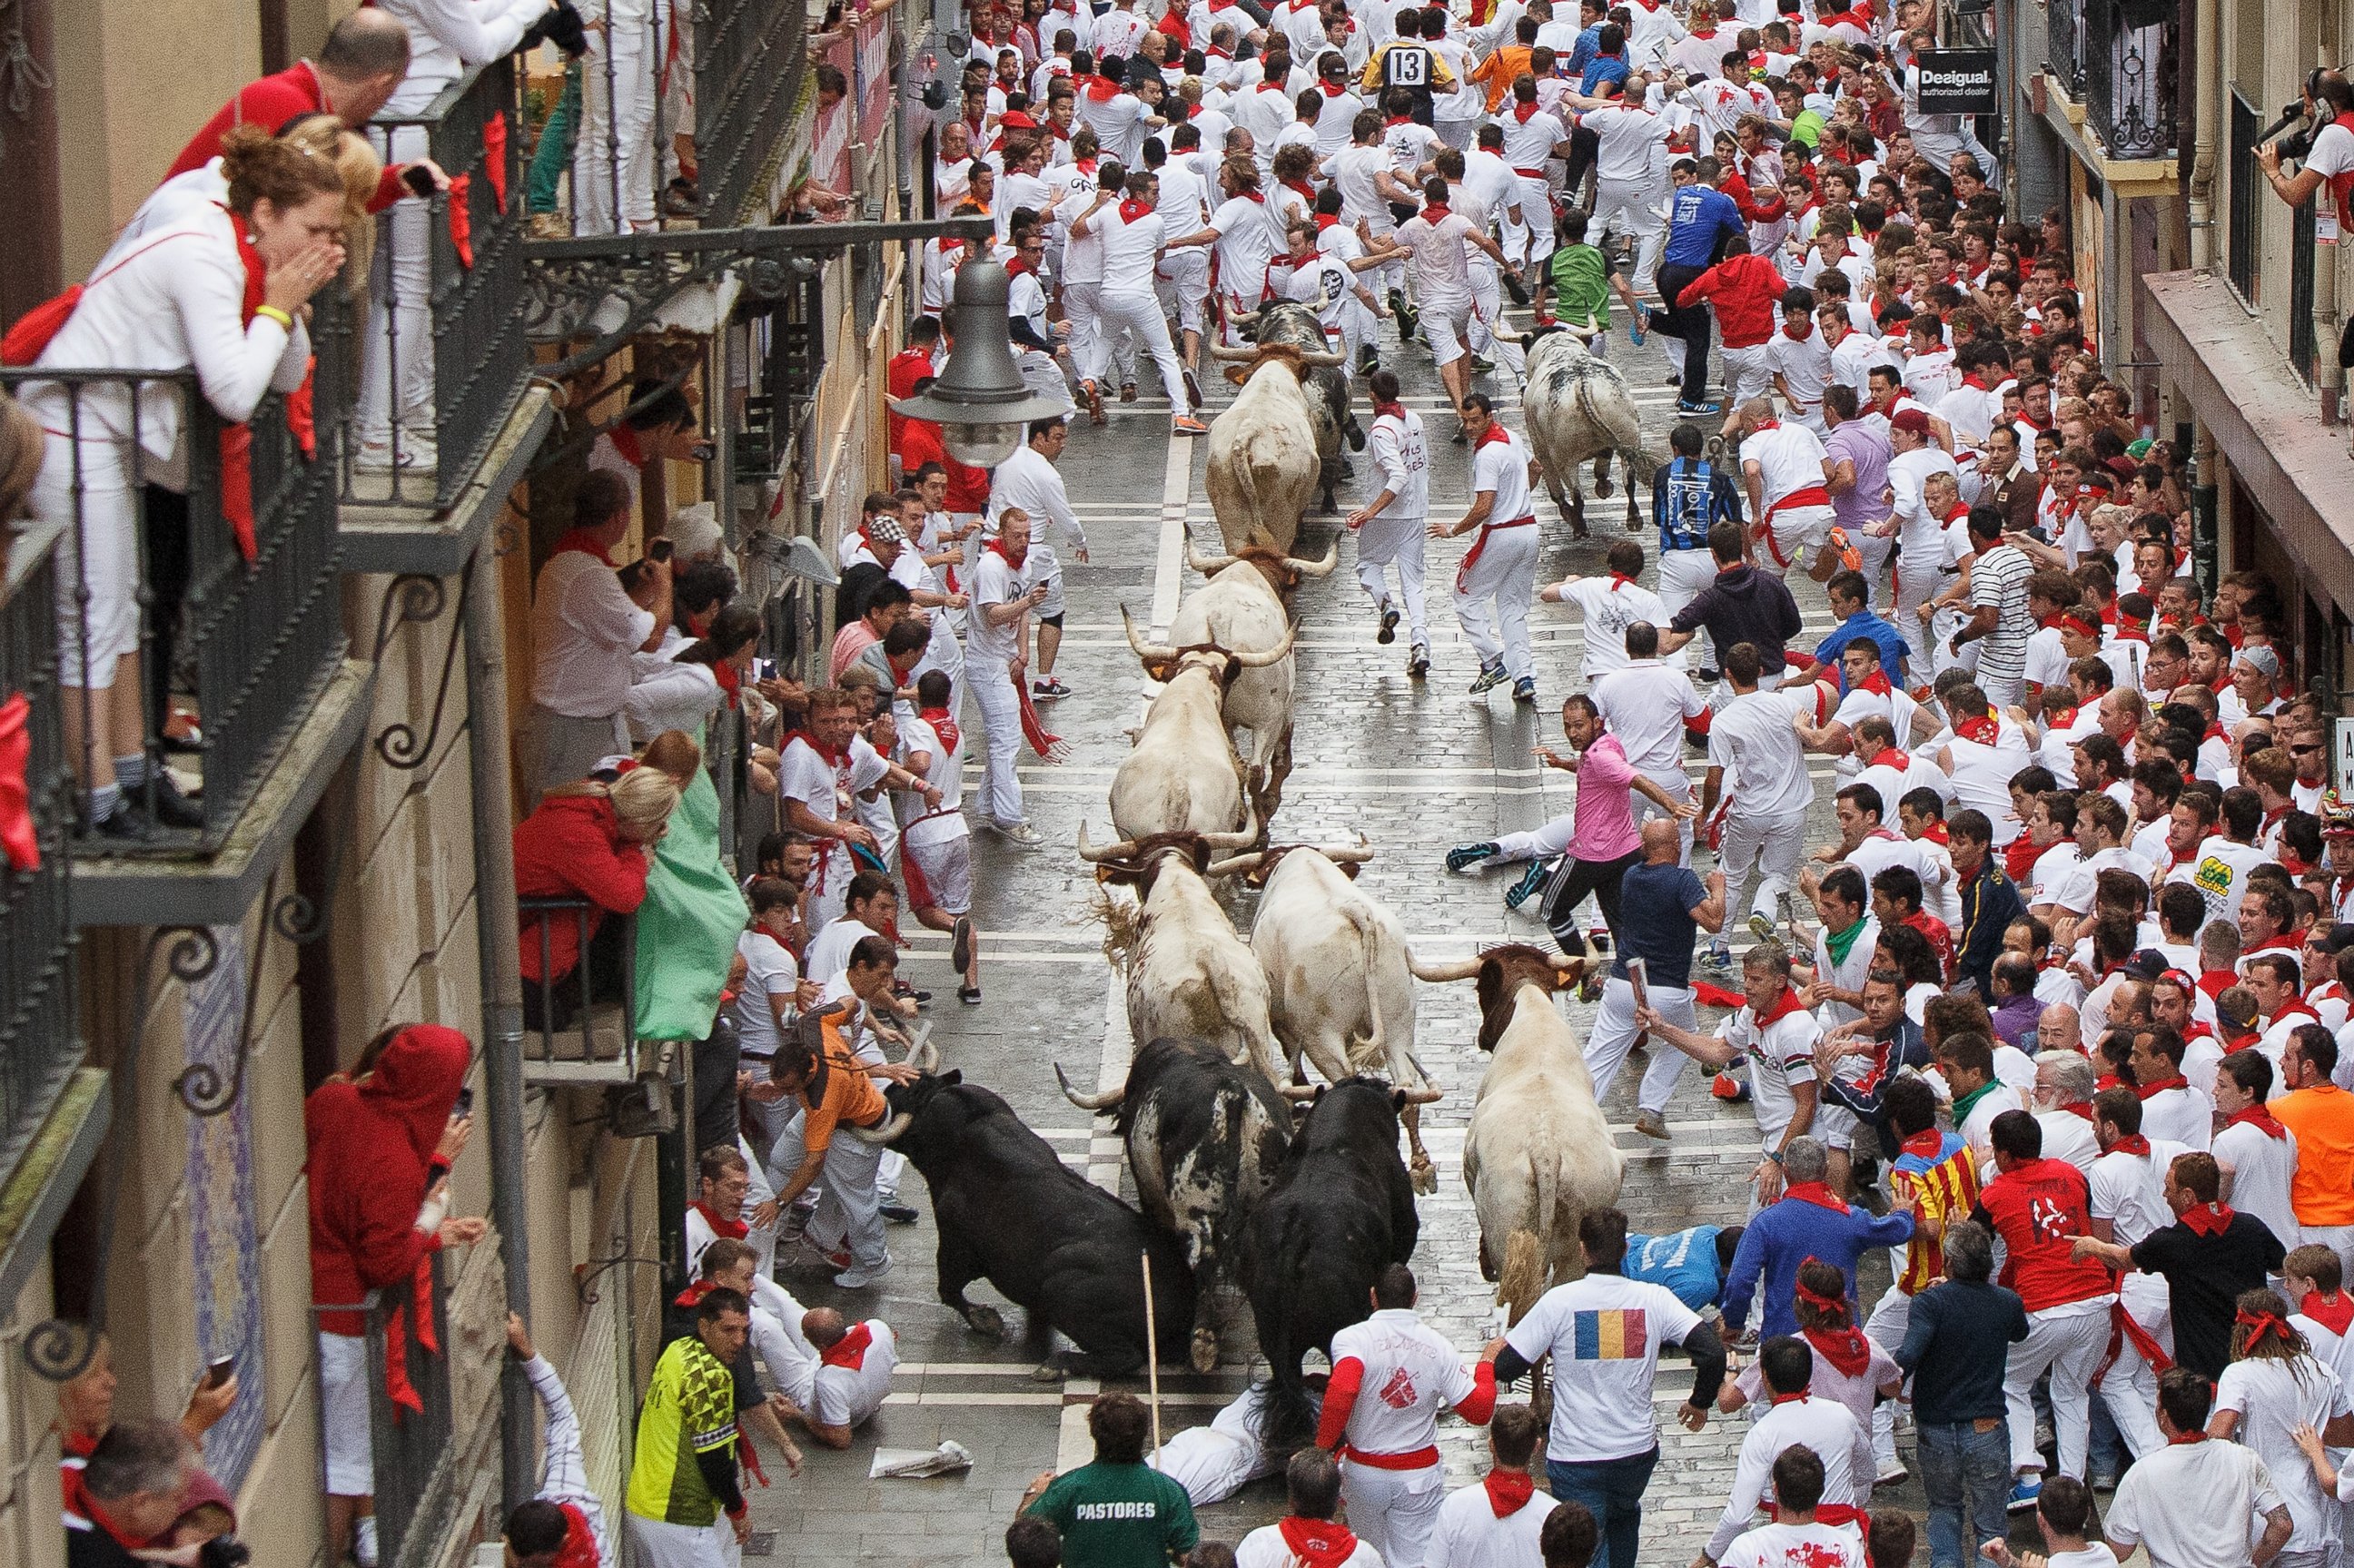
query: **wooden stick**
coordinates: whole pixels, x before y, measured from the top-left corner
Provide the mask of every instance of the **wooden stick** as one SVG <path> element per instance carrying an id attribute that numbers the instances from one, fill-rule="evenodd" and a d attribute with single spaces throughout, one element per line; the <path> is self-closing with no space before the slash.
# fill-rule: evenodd
<path id="1" fill-rule="evenodd" d="M 1158 1460 L 1161 1446 L 1161 1413 L 1159 1404 L 1157 1330 L 1150 1254 L 1148 1250 L 1140 1254 L 1143 1284 L 1148 1347 L 1148 1363 L 1150 1403 L 1152 1424 L 1154 1458 Z"/>

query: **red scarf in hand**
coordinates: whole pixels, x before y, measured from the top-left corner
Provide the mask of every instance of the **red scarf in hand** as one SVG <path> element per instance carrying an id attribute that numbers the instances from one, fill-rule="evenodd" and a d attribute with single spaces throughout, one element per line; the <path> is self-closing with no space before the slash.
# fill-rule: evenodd
<path id="1" fill-rule="evenodd" d="M 1494 1516 L 1500 1519 L 1513 1515 L 1529 1503 L 1533 1494 L 1533 1478 L 1525 1472 L 1491 1469 L 1484 1478 L 1484 1484 Z"/>
<path id="2" fill-rule="evenodd" d="M 690 1206 L 702 1214 L 716 1236 L 742 1240 L 749 1235 L 749 1224 L 741 1219 L 723 1217 L 699 1199 Z"/>
<path id="3" fill-rule="evenodd" d="M 835 1344 L 821 1352 L 821 1364 L 857 1371 L 862 1369 L 864 1357 L 873 1340 L 872 1330 L 866 1322 L 861 1321 L 848 1328 L 843 1336 Z"/>
<path id="4" fill-rule="evenodd" d="M 1308 1568 L 1338 1568 L 1354 1553 L 1358 1540 L 1346 1526 L 1336 1521 L 1287 1517 L 1278 1522 L 1280 1535 L 1298 1561 Z"/>

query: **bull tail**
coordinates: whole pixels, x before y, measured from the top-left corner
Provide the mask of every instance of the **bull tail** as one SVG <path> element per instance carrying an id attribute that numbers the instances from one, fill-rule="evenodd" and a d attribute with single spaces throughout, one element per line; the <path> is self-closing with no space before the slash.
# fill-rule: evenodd
<path id="1" fill-rule="evenodd" d="M 1643 447 L 1639 421 L 1630 404 L 1616 417 L 1605 413 L 1595 405 L 1592 387 L 1596 376 L 1587 376 L 1577 381 L 1577 396 L 1581 410 L 1593 429 L 1606 431 L 1612 440 L 1615 452 L 1627 465 L 1631 485 L 1646 485 L 1651 482 L 1659 464 Z"/>
<path id="2" fill-rule="evenodd" d="M 1382 1011 L 1381 978 L 1384 955 L 1375 924 L 1362 909 L 1351 909 L 1348 914 L 1360 937 L 1367 990 L 1369 1037 L 1363 1061 L 1387 1065 L 1387 1031 Z M 1419 1087 L 1423 1086 L 1405 1084 L 1401 1074 L 1398 1087 Z"/>
<path id="3" fill-rule="evenodd" d="M 1524 1229 L 1514 1229 L 1508 1237 L 1498 1288 L 1499 1298 L 1507 1308 L 1508 1324 L 1517 1324 L 1543 1293 L 1545 1277 L 1545 1254 L 1537 1234 Z"/>

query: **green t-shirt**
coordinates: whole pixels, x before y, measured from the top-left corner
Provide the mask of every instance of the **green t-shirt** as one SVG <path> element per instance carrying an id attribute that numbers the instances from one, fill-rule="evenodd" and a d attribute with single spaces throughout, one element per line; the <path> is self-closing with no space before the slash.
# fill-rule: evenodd
<path id="1" fill-rule="evenodd" d="M 1185 1489 L 1166 1475 L 1143 1464 L 1110 1464 L 1098 1461 L 1058 1477 L 1027 1511 L 1054 1522 L 1062 1535 L 1064 1568 L 1165 1568 L 1172 1556 L 1192 1551 L 1200 1534 Z"/>
<path id="2" fill-rule="evenodd" d="M 1606 327 L 1609 321 L 1609 277 L 1615 267 L 1603 251 L 1591 244 L 1562 245 L 1553 252 L 1548 264 L 1554 291 L 1554 314 L 1565 323 Z"/>
<path id="3" fill-rule="evenodd" d="M 684 1525 L 708 1525 L 719 1518 L 720 1507 L 696 1461 L 697 1454 L 732 1447 L 737 1438 L 734 1378 L 697 1337 L 689 1337 L 672 1341 L 656 1363 L 639 1421 L 633 1465 L 625 1501 L 630 1511 L 651 1520 Z"/>

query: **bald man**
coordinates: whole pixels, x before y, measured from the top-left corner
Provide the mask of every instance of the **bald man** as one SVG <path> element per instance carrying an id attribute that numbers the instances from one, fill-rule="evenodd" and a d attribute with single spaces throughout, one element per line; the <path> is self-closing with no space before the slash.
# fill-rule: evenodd
<path id="1" fill-rule="evenodd" d="M 802 1315 L 801 1333 L 818 1353 L 819 1361 L 807 1409 L 797 1409 L 785 1400 L 780 1406 L 786 1414 L 800 1420 L 817 1441 L 838 1450 L 849 1447 L 854 1429 L 868 1421 L 886 1399 L 896 1361 L 895 1332 L 879 1318 L 851 1324 L 834 1308 L 819 1307 Z"/>
<path id="2" fill-rule="evenodd" d="M 1606 1093 L 1640 1033 L 1629 962 L 1640 962 L 1647 1003 L 1681 1028 L 1697 1031 L 1689 974 L 1697 930 L 1720 931 L 1726 909 L 1723 873 L 1712 870 L 1704 882 L 1681 862 L 1681 843 L 1679 821 L 1659 817 L 1644 822 L 1640 835 L 1641 860 L 1623 874 L 1615 953 L 1602 993 L 1601 1009 L 1585 1049 L 1598 1103 Z M 1670 1137 L 1663 1114 L 1685 1060 L 1681 1051 L 1654 1050 L 1638 1091 L 1635 1128 L 1647 1136 L 1663 1140 Z"/>

